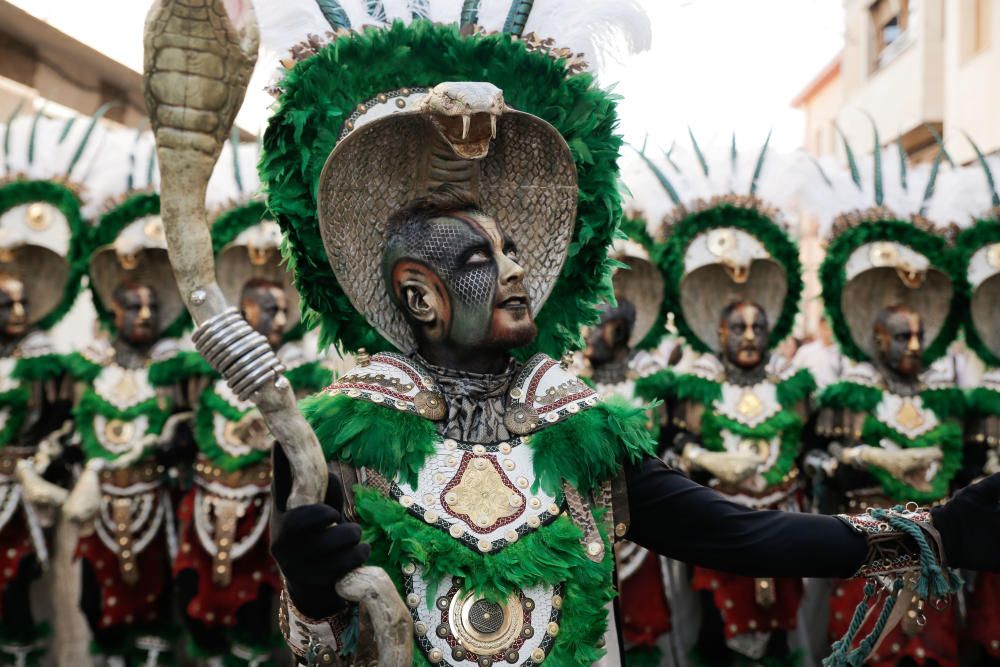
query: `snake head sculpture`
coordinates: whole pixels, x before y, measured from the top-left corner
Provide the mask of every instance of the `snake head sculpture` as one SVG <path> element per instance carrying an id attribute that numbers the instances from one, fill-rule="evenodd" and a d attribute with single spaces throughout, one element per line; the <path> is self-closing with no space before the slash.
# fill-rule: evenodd
<path id="1" fill-rule="evenodd" d="M 156 139 L 161 178 L 162 216 L 166 219 L 193 221 L 194 225 L 167 225 L 166 232 L 168 244 L 177 250 L 171 254 L 181 293 L 189 304 L 194 291 L 215 281 L 210 235 L 204 207 L 207 184 L 242 102 L 257 56 L 259 37 L 251 0 L 155 0 L 146 18 L 144 42 L 144 93 L 150 120 Z M 186 244 L 181 235 L 193 237 Z"/>
<path id="2" fill-rule="evenodd" d="M 506 110 L 502 91 L 492 84 L 485 82 L 444 82 L 432 88 L 422 103 L 422 111 L 429 114 L 435 126 L 458 157 L 469 160 L 483 158 L 488 154 L 490 141 L 496 136 L 497 118 Z"/>

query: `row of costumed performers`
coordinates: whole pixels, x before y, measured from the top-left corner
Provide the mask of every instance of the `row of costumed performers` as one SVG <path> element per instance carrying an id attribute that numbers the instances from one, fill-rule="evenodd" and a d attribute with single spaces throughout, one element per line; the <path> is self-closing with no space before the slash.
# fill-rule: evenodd
<path id="1" fill-rule="evenodd" d="M 178 653 L 213 664 L 262 664 L 275 650 L 274 599 L 281 583 L 268 549 L 271 437 L 255 409 L 228 389 L 187 340 L 190 319 L 181 301 L 167 255 L 157 186 L 158 173 L 151 134 L 119 128 L 99 118 L 50 118 L 42 105 L 35 114 L 15 116 L 3 129 L 5 174 L 0 185 L 0 470 L 3 494 L 0 533 L 0 659 L 5 664 L 34 664 L 58 640 L 52 659 L 63 665 L 89 659 L 79 637 L 90 634 L 90 651 L 108 664 L 174 664 Z M 334 373 L 303 337 L 298 295 L 280 258 L 280 234 L 258 194 L 256 142 L 237 144 L 233 138 L 208 190 L 214 218 L 212 238 L 226 295 L 276 351 L 297 391 L 307 394 L 329 385 Z"/>
<path id="2" fill-rule="evenodd" d="M 630 152 L 615 134 L 614 99 L 596 84 L 577 51 L 594 52 L 594 26 L 635 8 L 588 3 L 598 19 L 558 2 L 472 3 L 344 2 L 257 4 L 264 36 L 275 21 L 289 28 L 261 165 L 270 209 L 283 230 L 303 301 L 317 317 L 325 340 L 358 353 L 357 366 L 300 406 L 332 472 L 325 502 L 287 505 L 288 484 L 276 485 L 274 554 L 284 579 L 279 621 L 289 647 L 303 664 L 377 664 L 374 623 L 340 587 L 365 562 L 387 573 L 412 628 L 402 639 L 417 665 L 572 665 L 687 664 L 693 655 L 704 664 L 787 664 L 810 645 L 798 621 L 805 593 L 801 577 L 851 577 L 848 619 L 826 655 L 829 666 L 901 659 L 917 626 L 925 638 L 959 630 L 939 617 L 962 583 L 943 561 L 977 570 L 997 569 L 995 558 L 975 556 L 995 548 L 996 476 L 937 506 L 954 488 L 944 436 L 897 443 L 898 425 L 872 426 L 856 444 L 821 426 L 844 421 L 834 404 L 847 371 L 819 392 L 811 372 L 776 349 L 792 332 L 804 285 L 798 249 L 779 212 L 808 207 L 834 231 L 861 229 L 849 242 L 833 236 L 823 273 L 851 272 L 825 285 L 830 320 L 842 346 L 852 330 L 885 365 L 931 360 L 924 350 L 898 355 L 916 343 L 937 354 L 959 328 L 934 318 L 932 310 L 965 312 L 954 245 L 902 212 L 886 212 L 911 191 L 922 206 L 941 167 L 900 171 L 901 195 L 883 183 L 881 168 L 840 170 L 762 149 L 716 157 L 698 147 L 662 156 Z M 806 512 L 837 492 L 836 476 L 859 471 L 886 483 L 919 467 L 939 496 L 901 485 L 876 508 L 845 504 L 836 518 Z M 959 430 L 963 393 L 922 391 L 934 378 L 920 374 L 920 392 L 897 396 L 895 412 L 868 407 L 865 418 L 920 418 L 933 429 L 950 419 Z M 958 551 L 947 531 L 959 524 L 986 528 Z M 622 219 L 618 159 L 626 160 L 631 214 Z M 252 35 L 253 15 L 230 9 L 232 35 Z M 926 261 L 910 269 L 911 243 L 944 264 L 936 274 Z M 875 376 L 866 395 L 898 391 Z M 167 26 L 177 12 L 166 1 L 158 17 Z M 849 557 L 841 548 L 855 540 L 864 553 Z M 690 572 L 657 554 L 694 564 Z"/>
<path id="3" fill-rule="evenodd" d="M 622 263 L 614 275 L 615 303 L 602 307 L 600 323 L 590 330 L 578 370 L 599 388 L 641 403 L 661 402 L 650 414 L 662 458 L 736 503 L 760 509 L 854 513 L 911 502 L 941 505 L 957 490 L 998 470 L 997 350 L 1000 232 L 994 176 L 1000 162 L 982 157 L 967 167 L 950 166 L 943 147 L 932 163 L 914 167 L 895 149 L 881 149 L 876 133 L 876 151 L 861 159 L 845 142 L 847 165 L 770 152 L 738 153 L 735 139 L 721 150 L 700 147 L 692 134 L 689 148 L 627 150 L 621 157 L 626 203 L 622 229 L 629 238 L 610 253 Z M 617 547 L 623 630 L 630 664 L 813 664 L 833 650 L 849 651 L 874 628 L 877 614 L 855 615 L 859 603 L 872 603 L 864 579 L 823 581 L 797 578 L 751 578 L 654 557 L 625 541 Z M 904 587 L 894 629 L 881 635 L 865 664 L 884 666 L 986 664 L 1000 656 L 1000 605 L 995 572 L 966 572 L 960 604 L 927 606 Z M 818 270 L 826 319 L 837 345 L 805 346 L 797 353 L 779 345 L 801 324 L 802 252 L 793 233 L 809 220 L 819 224 L 826 254 Z"/>
<path id="4" fill-rule="evenodd" d="M 270 659 L 275 621 L 299 663 L 378 665 L 373 619 L 337 587 L 364 562 L 387 572 L 407 624 L 403 641 L 417 665 L 781 664 L 820 656 L 801 621 L 809 596 L 800 577 L 852 577 L 833 583 L 820 634 L 837 633 L 827 664 L 957 663 L 958 639 L 968 635 L 983 654 L 995 649 L 991 573 L 965 577 L 964 605 L 953 602 L 962 583 L 947 565 L 998 570 L 997 476 L 958 492 L 997 468 L 998 420 L 989 372 L 950 363 L 947 348 L 959 331 L 987 364 L 996 362 L 996 222 L 978 222 L 959 236 L 937 231 L 926 219 L 949 220 L 949 192 L 969 220 L 985 171 L 942 166 L 883 170 L 881 149 L 861 167 L 851 151 L 847 170 L 761 149 L 651 151 L 626 149 L 617 135 L 615 101 L 587 69 L 615 41 L 648 44 L 648 21 L 629 2 L 433 2 L 158 1 L 151 12 L 147 79 L 178 84 L 146 91 L 155 128 L 191 121 L 191 145 L 218 145 L 225 114 L 177 91 L 187 76 L 236 88 L 236 64 L 256 57 L 254 6 L 281 72 L 263 149 L 228 142 L 208 191 L 218 284 L 254 332 L 246 339 L 198 328 L 204 360 L 183 335 L 189 323 L 166 253 L 164 226 L 184 193 L 160 207 L 152 139 L 145 133 L 114 131 L 103 122 L 50 120 L 41 112 L 8 124 L 1 212 L 0 313 L 5 351 L 3 446 L 3 650 L 21 665 L 38 657 L 48 643 L 31 607 L 30 583 L 62 556 L 77 563 L 54 607 L 82 611 L 97 655 L 108 664 L 166 664 L 177 659 L 252 666 Z M 222 380 L 247 348 L 272 353 L 294 391 L 331 472 L 326 501 L 293 506 L 286 466 L 247 390 Z M 830 238 L 821 276 L 828 318 L 839 346 L 819 391 L 805 361 L 777 350 L 794 328 L 803 285 L 798 248 L 784 220 L 807 210 L 820 219 Z M 76 326 L 60 349 L 56 321 L 68 311 L 86 275 L 101 333 L 92 343 Z M 319 326 L 321 342 L 356 354 L 357 366 L 337 378 L 298 341 L 307 324 Z M 54 517 L 72 530 L 68 546 L 52 538 Z M 618 161 L 631 193 L 623 216 Z M 268 201 L 255 199 L 257 163 Z"/>

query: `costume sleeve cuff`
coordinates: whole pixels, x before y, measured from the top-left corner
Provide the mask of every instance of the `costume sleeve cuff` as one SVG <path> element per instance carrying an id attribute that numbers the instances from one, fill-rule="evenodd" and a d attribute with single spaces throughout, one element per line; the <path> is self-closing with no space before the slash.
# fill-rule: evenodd
<path id="1" fill-rule="evenodd" d="M 835 515 L 857 532 L 865 536 L 868 543 L 868 554 L 854 576 L 859 577 L 869 577 L 899 574 L 919 570 L 921 566 L 921 547 L 915 536 L 922 535 L 924 543 L 929 549 L 938 567 L 945 568 L 943 544 L 938 533 L 933 527 L 929 510 L 917 507 L 913 502 L 902 508 L 871 510 L 866 513 L 854 515 Z M 901 529 L 906 525 L 912 526 L 909 530 Z M 914 528 L 919 529 L 919 533 L 914 532 Z"/>
<path id="2" fill-rule="evenodd" d="M 346 653 L 345 638 L 355 618 L 350 607 L 334 615 L 321 619 L 311 618 L 296 608 L 284 586 L 280 594 L 279 609 L 279 626 L 289 648 L 302 663 L 309 665 L 339 665 L 339 656 Z"/>

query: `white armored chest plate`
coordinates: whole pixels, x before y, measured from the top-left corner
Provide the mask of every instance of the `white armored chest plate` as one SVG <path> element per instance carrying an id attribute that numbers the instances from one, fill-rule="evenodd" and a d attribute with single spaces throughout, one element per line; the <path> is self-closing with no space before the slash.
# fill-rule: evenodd
<path id="1" fill-rule="evenodd" d="M 777 399 L 776 384 L 766 380 L 751 386 L 741 386 L 728 383 L 721 383 L 721 400 L 715 402 L 713 406 L 718 413 L 751 428 L 758 426 L 781 411 L 781 406 Z"/>
<path id="2" fill-rule="evenodd" d="M 19 382 L 12 377 L 13 371 L 17 361 L 15 357 L 4 357 L 0 359 L 0 393 L 11 391 L 19 386 Z"/>
<path id="3" fill-rule="evenodd" d="M 149 382 L 146 369 L 127 369 L 113 363 L 104 367 L 94 381 L 93 389 L 99 396 L 120 410 L 124 410 L 156 397 L 156 391 Z M 110 419 L 102 415 L 95 415 L 93 425 L 95 434 L 102 447 L 115 454 L 122 454 L 132 449 L 146 434 L 149 427 L 149 418 L 145 415 L 140 415 L 131 420 Z"/>
<path id="4" fill-rule="evenodd" d="M 426 459 L 415 487 L 396 479 L 390 483 L 390 497 L 399 502 L 413 514 L 477 551 L 484 553 L 497 552 L 526 534 L 553 520 L 561 511 L 554 497 L 541 490 L 531 490 L 535 482 L 531 449 L 519 438 L 491 446 L 463 444 L 451 439 L 445 439 L 437 445 L 435 453 Z"/>
<path id="5" fill-rule="evenodd" d="M 989 368 L 983 375 L 981 382 L 981 387 L 1000 392 L 1000 368 Z"/>
<path id="6" fill-rule="evenodd" d="M 919 396 L 905 397 L 886 391 L 876 409 L 875 417 L 881 422 L 891 427 L 910 439 L 916 438 L 930 431 L 938 425 L 939 421 L 935 414 L 925 406 Z"/>

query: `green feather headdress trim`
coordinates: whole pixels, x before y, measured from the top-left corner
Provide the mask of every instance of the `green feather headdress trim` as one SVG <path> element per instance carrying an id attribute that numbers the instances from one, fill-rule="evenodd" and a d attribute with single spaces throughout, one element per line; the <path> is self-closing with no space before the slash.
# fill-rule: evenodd
<path id="1" fill-rule="evenodd" d="M 316 199 L 319 174 L 337 140 L 340 127 L 359 103 L 385 91 L 412 86 L 432 86 L 444 81 L 487 81 L 501 88 L 510 107 L 536 115 L 553 125 L 566 140 L 575 160 L 579 185 L 577 221 L 565 264 L 551 295 L 536 319 L 539 335 L 532 344 L 516 352 L 523 360 L 540 351 L 557 358 L 567 350 L 583 347 L 580 327 L 598 321 L 595 306 L 609 296 L 611 264 L 606 253 L 621 218 L 621 204 L 617 186 L 617 156 L 622 143 L 617 135 L 616 96 L 597 87 L 592 74 L 570 74 L 565 61 L 529 51 L 523 42 L 504 34 L 462 36 L 456 26 L 436 25 L 422 19 L 405 25 L 398 21 L 386 29 L 371 28 L 338 38 L 289 70 L 280 83 L 282 93 L 265 135 L 260 171 L 268 196 L 268 205 L 285 234 L 284 252 L 303 300 L 303 322 L 321 327 L 321 345 L 335 344 L 342 349 L 380 351 L 392 348 L 354 309 L 332 272 L 319 234 Z"/>
<path id="2" fill-rule="evenodd" d="M 695 351 L 705 353 L 712 351 L 708 345 L 697 337 L 685 318 L 681 304 L 681 282 L 684 276 L 684 257 L 688 247 L 695 237 L 711 229 L 729 227 L 743 230 L 760 241 L 774 260 L 785 269 L 787 284 L 787 291 L 781 311 L 771 330 L 769 344 L 772 349 L 791 333 L 803 287 L 798 249 L 785 232 L 765 211 L 751 204 L 757 200 L 752 197 L 713 200 L 699 209 L 686 212 L 670 226 L 666 243 L 656 260 L 665 278 L 665 312 L 673 312 L 678 332 Z"/>
<path id="3" fill-rule="evenodd" d="M 640 244 L 648 252 L 650 262 L 658 267 L 658 253 L 662 251 L 662 244 L 657 244 L 647 232 L 645 219 L 640 215 L 631 215 L 625 214 L 622 219 L 621 228 L 622 233 L 630 239 Z M 665 298 L 647 335 L 634 347 L 639 350 L 651 350 L 656 348 L 667 334 L 666 327 L 668 309 Z"/>
<path id="4" fill-rule="evenodd" d="M 146 192 L 138 192 L 130 195 L 122 202 L 101 216 L 92 231 L 87 261 L 89 264 L 89 254 L 104 246 L 113 243 L 119 234 L 131 223 L 140 218 L 160 214 L 160 199 L 158 193 Z M 113 315 L 97 295 L 96 290 L 91 290 L 94 306 L 101 324 L 110 334 L 115 335 Z M 161 334 L 161 338 L 172 338 L 181 336 L 191 323 L 190 317 L 186 309 L 181 309 L 181 313 Z"/>
<path id="5" fill-rule="evenodd" d="M 43 330 L 49 329 L 61 320 L 73 305 L 80 290 L 82 277 L 86 274 L 89 253 L 87 243 L 87 228 L 81 212 L 81 202 L 77 194 L 68 186 L 58 182 L 43 180 L 14 180 L 0 184 L 0 215 L 17 206 L 39 202 L 43 202 L 52 205 L 65 216 L 69 226 L 70 238 L 67 260 L 69 264 L 69 271 L 60 304 L 38 322 L 35 326 Z"/>
<path id="6" fill-rule="evenodd" d="M 908 246 L 928 259 L 931 265 L 945 272 L 952 281 L 955 291 L 944 324 L 935 340 L 928 342 L 923 355 L 924 364 L 928 365 L 943 355 L 957 334 L 964 301 L 961 288 L 965 281 L 955 268 L 956 262 L 945 238 L 908 221 L 894 218 L 884 209 L 874 209 L 854 215 L 858 219 L 846 224 L 838 223 L 840 228 L 830 242 L 819 272 L 826 314 L 842 353 L 856 361 L 871 361 L 854 340 L 841 305 L 843 291 L 846 285 L 846 264 L 854 250 L 869 242 L 892 241 Z M 885 214 L 885 219 L 874 219 L 877 214 Z"/>
<path id="7" fill-rule="evenodd" d="M 267 207 L 263 201 L 257 200 L 252 200 L 240 205 L 227 209 L 217 217 L 212 225 L 211 231 L 214 255 L 218 255 L 221 250 L 236 239 L 240 233 L 264 220 L 269 218 Z M 301 317 L 294 327 L 285 333 L 284 340 L 288 342 L 300 340 L 308 329 Z"/>
<path id="8" fill-rule="evenodd" d="M 983 247 L 1000 242 L 1000 219 L 978 219 L 973 226 L 963 230 L 957 237 L 955 252 L 959 269 L 956 273 L 956 293 L 962 296 L 965 341 L 987 365 L 1000 367 L 1000 357 L 985 345 L 976 328 L 972 318 L 972 309 L 968 307 L 971 302 L 971 288 L 967 279 L 969 262 L 974 254 Z"/>

